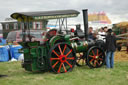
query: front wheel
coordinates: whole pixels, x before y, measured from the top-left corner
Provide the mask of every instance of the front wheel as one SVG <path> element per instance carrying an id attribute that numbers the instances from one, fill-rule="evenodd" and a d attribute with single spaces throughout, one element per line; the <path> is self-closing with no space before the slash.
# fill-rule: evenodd
<path id="1" fill-rule="evenodd" d="M 100 48 L 96 46 L 94 46 L 90 48 L 87 54 L 87 65 L 91 68 L 97 68 L 103 66 L 105 62 L 105 55 L 104 51 Z"/>
<path id="2" fill-rule="evenodd" d="M 49 63 L 52 70 L 56 73 L 65 73 L 72 70 L 75 65 L 76 61 L 75 53 L 74 52 L 72 48 L 72 47 L 65 43 L 60 43 L 56 44 L 50 49 L 49 54 Z"/>

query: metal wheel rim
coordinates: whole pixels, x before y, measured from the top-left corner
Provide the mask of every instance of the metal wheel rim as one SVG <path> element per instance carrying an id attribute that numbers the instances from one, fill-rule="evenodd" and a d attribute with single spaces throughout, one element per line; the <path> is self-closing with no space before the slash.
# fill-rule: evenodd
<path id="1" fill-rule="evenodd" d="M 72 70 L 76 62 L 76 58 L 73 50 L 68 44 L 64 43 L 59 43 L 57 44 L 51 48 L 49 55 L 49 63 L 52 70 L 56 73 L 65 73 Z M 68 48 L 68 52 L 67 50 Z"/>
<path id="2" fill-rule="evenodd" d="M 105 55 L 103 50 L 98 47 L 94 47 L 90 48 L 90 50 L 88 52 L 87 59 L 87 63 L 90 68 L 97 68 L 103 66 L 103 65 L 105 62 Z"/>

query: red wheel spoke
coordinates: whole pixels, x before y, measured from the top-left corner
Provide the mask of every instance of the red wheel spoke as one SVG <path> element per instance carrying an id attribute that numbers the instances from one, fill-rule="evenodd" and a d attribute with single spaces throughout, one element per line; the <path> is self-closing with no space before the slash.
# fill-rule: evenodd
<path id="1" fill-rule="evenodd" d="M 98 55 L 98 48 L 97 50 L 97 57 Z"/>
<path id="2" fill-rule="evenodd" d="M 60 73 L 61 68 L 62 64 L 63 63 L 61 63 L 57 72 Z"/>
<path id="3" fill-rule="evenodd" d="M 51 67 L 53 68 L 60 62 L 58 61 Z"/>
<path id="4" fill-rule="evenodd" d="M 99 67 L 100 65 L 101 64 L 97 61 L 96 61 L 98 65 Z"/>
<path id="5" fill-rule="evenodd" d="M 72 69 L 72 65 L 67 61 L 66 62 Z"/>
<path id="6" fill-rule="evenodd" d="M 60 60 L 60 58 L 49 58 L 52 60 Z"/>
<path id="7" fill-rule="evenodd" d="M 95 67 L 97 62 L 97 61 L 95 61 L 94 64 Z"/>
<path id="8" fill-rule="evenodd" d="M 103 61 L 102 57 L 101 59 L 100 57 L 99 60 Z"/>
<path id="9" fill-rule="evenodd" d="M 63 55 L 67 46 L 66 43 L 63 50 Z"/>
<path id="10" fill-rule="evenodd" d="M 91 55 L 90 55 L 89 56 L 93 58 L 95 57 Z"/>
<path id="11" fill-rule="evenodd" d="M 57 58 L 58 57 L 60 56 L 54 51 L 56 50 L 52 50 L 53 53 L 56 54 Z"/>
<path id="12" fill-rule="evenodd" d="M 91 59 L 90 62 L 91 63 L 94 59 Z"/>
<path id="13" fill-rule="evenodd" d="M 60 45 L 58 45 L 58 47 L 60 51 L 61 55 L 63 55 Z"/>
<path id="14" fill-rule="evenodd" d="M 65 58 L 68 60 L 74 60 L 76 58 L 73 57 L 69 57 L 71 58 Z"/>
<path id="15" fill-rule="evenodd" d="M 102 53 L 98 54 L 100 55 L 96 55 L 98 56 L 102 55 Z"/>
<path id="16" fill-rule="evenodd" d="M 92 52 L 95 57 L 95 54 L 93 50 L 92 51 Z"/>
<path id="17" fill-rule="evenodd" d="M 62 64 L 65 72 L 67 72 L 67 71 L 65 67 L 64 63 Z"/>
<path id="18" fill-rule="evenodd" d="M 66 55 L 66 57 L 72 52 L 72 48 Z"/>

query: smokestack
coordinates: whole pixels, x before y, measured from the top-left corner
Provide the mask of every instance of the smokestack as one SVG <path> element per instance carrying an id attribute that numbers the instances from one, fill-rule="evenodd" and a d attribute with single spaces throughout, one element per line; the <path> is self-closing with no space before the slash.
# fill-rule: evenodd
<path id="1" fill-rule="evenodd" d="M 81 10 L 83 11 L 83 17 L 84 29 L 85 36 L 85 40 L 88 40 L 88 9 Z"/>

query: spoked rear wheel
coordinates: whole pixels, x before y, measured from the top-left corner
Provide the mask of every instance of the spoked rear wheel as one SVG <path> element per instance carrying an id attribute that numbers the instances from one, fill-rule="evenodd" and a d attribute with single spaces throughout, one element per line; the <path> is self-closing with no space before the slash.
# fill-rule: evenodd
<path id="1" fill-rule="evenodd" d="M 91 68 L 97 68 L 102 66 L 103 64 L 104 66 L 105 60 L 105 54 L 103 50 L 101 48 L 94 46 L 95 47 L 91 47 L 88 52 L 87 55 L 87 65 Z"/>
<path id="2" fill-rule="evenodd" d="M 65 43 L 59 43 L 55 45 L 50 49 L 49 56 L 49 63 L 52 70 L 56 73 L 64 73 L 72 70 L 75 64 L 76 60 L 75 54 L 72 48 L 72 47 Z"/>

